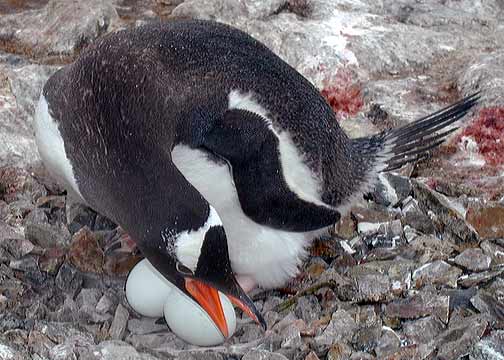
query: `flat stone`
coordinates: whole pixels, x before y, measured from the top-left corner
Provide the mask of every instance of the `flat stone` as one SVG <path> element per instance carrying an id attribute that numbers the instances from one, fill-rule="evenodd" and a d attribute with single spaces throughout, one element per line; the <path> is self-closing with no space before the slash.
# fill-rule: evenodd
<path id="1" fill-rule="evenodd" d="M 448 360 L 457 359 L 462 356 L 469 354 L 471 352 L 472 348 L 479 340 L 485 331 L 487 326 L 487 322 L 483 320 L 478 316 L 474 316 L 469 318 L 464 319 L 464 322 L 456 327 L 451 327 L 440 335 L 435 341 L 438 348 L 438 358 L 441 360 Z"/>
<path id="2" fill-rule="evenodd" d="M 61 290 L 74 293 L 81 288 L 82 282 L 83 282 L 83 278 L 79 271 L 65 262 L 59 269 L 55 282 L 57 287 Z"/>
<path id="3" fill-rule="evenodd" d="M 99 300 L 97 304 L 96 305 L 96 310 L 101 313 L 104 313 L 111 312 L 113 307 L 117 305 L 117 303 L 110 295 L 106 294 L 104 294 Z"/>
<path id="4" fill-rule="evenodd" d="M 10 238 L 6 238 L 1 241 L 0 246 L 16 259 L 19 259 L 26 255 L 30 254 L 34 251 L 36 247 L 29 241 L 24 239 Z"/>
<path id="5" fill-rule="evenodd" d="M 288 358 L 281 354 L 264 350 L 252 350 L 248 352 L 242 357 L 242 360 L 287 360 Z"/>
<path id="6" fill-rule="evenodd" d="M 491 257 L 492 261 L 492 266 L 504 265 L 504 247 L 498 245 L 490 241 L 483 241 L 480 245 L 481 249 L 483 250 L 484 254 Z"/>
<path id="7" fill-rule="evenodd" d="M 495 331 L 488 336 L 476 343 L 473 348 L 469 356 L 469 360 L 504 360 L 504 330 L 498 330 L 500 331 Z"/>
<path id="8" fill-rule="evenodd" d="M 504 306 L 503 302 L 499 298 L 501 294 L 492 293 L 491 289 L 479 289 L 476 295 L 470 299 L 471 303 L 480 313 L 484 314 L 488 314 L 493 326 L 497 328 L 504 328 Z"/>
<path id="9" fill-rule="evenodd" d="M 329 360 L 341 360 L 348 359 L 352 353 L 352 348 L 346 344 L 342 342 L 337 342 L 330 347 L 327 353 L 326 359 Z"/>
<path id="10" fill-rule="evenodd" d="M 97 345 L 92 347 L 78 348 L 79 354 L 79 360 L 115 360 L 119 359 L 138 360 L 157 360 L 158 358 L 146 353 L 140 353 L 132 346 L 123 341 L 113 340 L 108 341 L 104 341 Z"/>
<path id="11" fill-rule="evenodd" d="M 320 305 L 316 296 L 312 295 L 307 295 L 309 296 L 304 296 L 298 299 L 297 302 L 296 307 L 294 311 L 297 317 L 304 320 L 307 324 L 314 320 L 319 318 L 322 309 Z"/>
<path id="12" fill-rule="evenodd" d="M 417 200 L 409 196 L 404 202 L 402 209 L 402 216 L 401 220 L 404 225 L 408 225 L 417 230 L 425 234 L 435 234 L 435 228 L 433 223 L 431 219 L 423 212 L 418 204 Z"/>
<path id="13" fill-rule="evenodd" d="M 52 341 L 45 335 L 38 331 L 30 331 L 28 338 L 28 346 L 31 352 L 36 353 L 43 356 L 48 356 L 50 351 L 56 344 Z M 0 357 L 1 360 L 1 354 Z"/>
<path id="14" fill-rule="evenodd" d="M 500 270 L 488 271 L 466 275 L 461 276 L 458 280 L 458 284 L 462 287 L 466 288 L 470 288 L 478 285 L 486 283 L 503 273 L 504 269 Z"/>
<path id="15" fill-rule="evenodd" d="M 49 248 L 57 246 L 61 246 L 64 247 L 70 244 L 71 237 L 69 232 L 67 228 L 63 226 L 44 224 L 29 224 L 26 226 L 25 233 L 26 239 L 35 243 L 45 248 Z"/>
<path id="16" fill-rule="evenodd" d="M 130 319 L 128 322 L 127 328 L 130 333 L 136 335 L 142 335 L 149 334 L 157 332 L 166 331 L 166 325 L 162 324 L 157 324 L 155 319 L 143 317 L 139 319 Z"/>
<path id="17" fill-rule="evenodd" d="M 397 352 L 401 345 L 401 338 L 397 335 L 395 331 L 387 327 L 382 327 L 382 334 L 375 348 L 375 352 L 378 358 L 383 358 Z"/>
<path id="18" fill-rule="evenodd" d="M 361 302 L 376 302 L 383 301 L 392 297 L 390 280 L 387 276 L 379 274 L 364 274 L 357 276 L 354 278 L 357 284 L 357 287 L 355 296 L 355 300 Z"/>
<path id="19" fill-rule="evenodd" d="M 414 180 L 413 185 L 414 192 L 420 206 L 425 213 L 430 211 L 436 216 L 434 221 L 439 231 L 443 232 L 449 239 L 457 244 L 466 243 L 478 243 L 478 235 L 474 228 L 470 224 L 466 222 L 460 208 L 452 201 L 447 197 L 437 192 L 432 190 L 426 185 L 418 181 Z"/>
<path id="20" fill-rule="evenodd" d="M 445 326 L 438 318 L 437 316 L 430 316 L 412 321 L 407 321 L 403 323 L 403 330 L 404 336 L 414 344 L 424 344 L 428 343 L 436 338 L 443 330 Z"/>
<path id="21" fill-rule="evenodd" d="M 396 300 L 386 305 L 385 312 L 388 317 L 397 317 L 403 319 L 413 319 L 433 315 L 446 324 L 449 318 L 449 303 L 450 299 L 448 296 L 444 296 L 428 293 L 421 292 L 411 297 L 403 300 Z"/>
<path id="22" fill-rule="evenodd" d="M 316 337 L 315 340 L 316 343 L 322 345 L 331 345 L 336 342 L 341 341 L 349 341 L 358 327 L 353 318 L 344 309 L 340 309 L 333 313 L 330 323 L 326 327 L 321 335 Z"/>
<path id="23" fill-rule="evenodd" d="M 182 350 L 187 348 L 188 346 L 186 343 L 171 332 L 168 332 L 165 325 L 164 332 L 155 333 L 139 335 L 131 334 L 127 336 L 125 341 L 137 348 L 162 349 L 166 348 L 169 349 Z"/>
<path id="24" fill-rule="evenodd" d="M 455 263 L 471 271 L 478 272 L 488 270 L 490 267 L 491 262 L 491 258 L 483 253 L 481 249 L 470 248 L 465 250 L 455 258 Z"/>
<path id="25" fill-rule="evenodd" d="M 483 207 L 469 207 L 466 216 L 467 222 L 471 224 L 474 227 L 481 239 L 487 239 L 504 238 L 504 205 L 497 204 L 487 204 Z"/>
<path id="26" fill-rule="evenodd" d="M 462 270 L 443 261 L 438 260 L 431 263 L 428 263 L 420 267 L 413 272 L 412 279 L 416 288 L 420 288 L 426 285 L 432 284 L 433 285 L 446 285 L 455 288 L 457 285 L 457 280 L 462 273 Z"/>
<path id="27" fill-rule="evenodd" d="M 109 332 L 111 339 L 117 340 L 121 340 L 124 336 L 128 321 L 129 317 L 129 313 L 127 309 L 123 306 L 119 304 L 116 310 Z"/>
<path id="28" fill-rule="evenodd" d="M 282 342 L 281 347 L 284 348 L 288 348 L 299 349 L 303 344 L 303 340 L 302 340 L 299 328 L 294 325 L 296 324 L 292 324 L 284 329 L 281 334 L 281 335 L 284 339 Z"/>

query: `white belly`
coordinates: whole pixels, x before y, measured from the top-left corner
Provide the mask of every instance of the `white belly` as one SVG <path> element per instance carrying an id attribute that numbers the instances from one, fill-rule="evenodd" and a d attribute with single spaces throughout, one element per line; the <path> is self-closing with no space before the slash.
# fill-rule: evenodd
<path id="1" fill-rule="evenodd" d="M 34 127 L 37 146 L 41 157 L 46 168 L 57 181 L 64 185 L 66 189 L 70 191 L 72 195 L 76 195 L 78 199 L 84 202 L 74 175 L 73 167 L 66 154 L 63 139 L 59 130 L 57 122 L 50 115 L 47 102 L 42 94 L 36 109 L 34 120 Z"/>
<path id="2" fill-rule="evenodd" d="M 277 287 L 283 285 L 298 272 L 298 267 L 306 254 L 305 248 L 318 232 L 299 233 L 283 231 L 267 227 L 256 223 L 246 216 L 242 210 L 238 197 L 228 166 L 224 164 L 218 164 L 209 160 L 204 152 L 181 145 L 177 145 L 172 152 L 172 159 L 174 163 L 186 178 L 205 198 L 216 210 L 222 221 L 226 232 L 231 263 L 234 271 L 238 274 L 253 277 L 260 287 L 268 288 Z"/>

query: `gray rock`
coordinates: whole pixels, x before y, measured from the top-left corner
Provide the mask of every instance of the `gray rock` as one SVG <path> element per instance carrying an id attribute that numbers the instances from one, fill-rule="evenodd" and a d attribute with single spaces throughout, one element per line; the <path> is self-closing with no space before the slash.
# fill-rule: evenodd
<path id="1" fill-rule="evenodd" d="M 464 243 L 478 243 L 478 235 L 472 226 L 466 222 L 459 206 L 458 206 L 447 197 L 430 189 L 428 186 L 418 181 L 413 181 L 413 189 L 420 206 L 425 213 L 431 211 L 435 216 L 434 221 L 439 230 L 443 232 L 449 239 L 457 244 Z"/>
<path id="2" fill-rule="evenodd" d="M 49 359 L 52 360 L 76 360 L 78 359 L 77 355 L 75 351 L 75 345 L 70 343 L 65 343 L 63 344 L 59 344 L 55 346 L 50 350 L 49 355 Z"/>
<path id="3" fill-rule="evenodd" d="M 370 326 L 372 327 L 367 327 L 359 329 L 354 335 L 352 340 L 352 344 L 355 349 L 359 351 L 371 352 L 377 347 L 382 334 L 382 326 Z"/>
<path id="4" fill-rule="evenodd" d="M 456 359 L 462 356 L 469 354 L 473 346 L 476 344 L 483 334 L 487 326 L 487 322 L 483 320 L 478 316 L 474 316 L 465 318 L 463 322 L 455 327 L 451 327 L 440 335 L 436 340 L 436 344 L 438 348 L 438 358 L 441 360 L 447 360 Z"/>
<path id="5" fill-rule="evenodd" d="M 504 330 L 500 330 L 494 332 L 489 336 L 479 341 L 473 348 L 469 356 L 469 360 L 504 360 Z"/>
<path id="6" fill-rule="evenodd" d="M 248 324 L 244 324 L 241 328 L 243 333 L 240 337 L 240 342 L 245 343 L 253 341 L 259 339 L 263 337 L 263 331 L 254 323 L 246 323 Z"/>
<path id="7" fill-rule="evenodd" d="M 315 343 L 322 345 L 330 345 L 336 342 L 341 341 L 349 341 L 358 327 L 353 318 L 343 309 L 339 309 L 333 314 L 330 322 L 324 330 L 323 333 L 315 338 Z"/>
<path id="8" fill-rule="evenodd" d="M 379 176 L 379 181 L 372 195 L 373 200 L 377 203 L 381 205 L 388 206 L 395 206 L 399 203 L 403 201 L 411 192 L 412 188 L 410 180 L 406 177 L 400 176 L 391 173 L 387 173 Z"/>
<path id="9" fill-rule="evenodd" d="M 410 341 L 415 344 L 426 344 L 435 339 L 438 335 L 444 328 L 444 324 L 435 316 L 429 316 L 424 318 L 413 321 L 407 321 L 403 323 L 403 332 L 406 337 Z"/>
<path id="10" fill-rule="evenodd" d="M 33 327 L 33 329 L 45 335 L 54 342 L 59 344 L 67 342 L 70 343 L 77 343 L 81 346 L 88 346 L 94 344 L 94 339 L 92 334 L 80 326 L 80 325 L 68 322 L 58 322 L 36 321 Z"/>
<path id="11" fill-rule="evenodd" d="M 127 326 L 128 331 L 132 334 L 138 335 L 142 335 L 149 334 L 157 332 L 166 331 L 166 325 L 162 324 L 157 324 L 155 319 L 143 317 L 139 319 L 129 319 Z"/>
<path id="12" fill-rule="evenodd" d="M 500 298 L 501 294 L 492 293 L 492 289 L 490 288 L 488 289 L 480 289 L 476 295 L 470 299 L 471 303 L 480 313 L 489 315 L 489 319 L 493 326 L 497 328 L 502 328 L 504 325 L 504 302 Z"/>
<path id="13" fill-rule="evenodd" d="M 443 322 L 448 324 L 449 314 L 449 304 L 450 298 L 447 296 L 442 296 L 425 292 L 421 292 L 407 299 L 396 300 L 386 305 L 385 312 L 388 317 L 395 317 L 403 319 L 414 319 L 430 315 L 433 315 Z"/>
<path id="14" fill-rule="evenodd" d="M 481 284 L 486 283 L 503 273 L 504 269 L 500 270 L 488 271 L 466 275 L 461 276 L 458 280 L 459 285 L 465 288 L 470 288 Z"/>
<path id="15" fill-rule="evenodd" d="M 0 341 L 0 360 L 22 360 L 26 359 L 25 355 L 10 346 L 11 344 L 4 343 L 3 341 Z"/>
<path id="16" fill-rule="evenodd" d="M 491 257 L 493 266 L 502 265 L 504 264 L 504 247 L 502 247 L 490 241 L 485 241 L 480 244 L 481 249 L 483 250 L 484 254 L 490 257 Z"/>
<path id="17" fill-rule="evenodd" d="M 67 292 L 76 293 L 80 289 L 83 282 L 83 278 L 79 271 L 74 268 L 67 263 L 64 263 L 60 268 L 57 275 L 55 280 L 56 282 L 56 286 L 61 290 Z"/>
<path id="18" fill-rule="evenodd" d="M 127 309 L 123 306 L 119 304 L 116 310 L 109 332 L 111 339 L 117 340 L 121 340 L 124 336 L 126 329 L 129 317 L 129 313 Z"/>
<path id="19" fill-rule="evenodd" d="M 182 350 L 187 349 L 189 345 L 179 338 L 172 332 L 168 332 L 165 325 L 165 331 L 163 332 L 140 335 L 131 334 L 126 337 L 125 341 L 131 344 L 136 348 L 163 349 L 169 349 Z"/>
<path id="20" fill-rule="evenodd" d="M 303 345 L 303 341 L 301 337 L 300 330 L 293 324 L 284 329 L 281 334 L 281 335 L 284 340 L 282 342 L 281 347 L 284 348 L 289 348 L 298 349 Z"/>
<path id="21" fill-rule="evenodd" d="M 403 224 L 408 225 L 417 230 L 425 234 L 435 234 L 435 228 L 433 223 L 431 219 L 424 213 L 423 213 L 418 204 L 417 200 L 412 198 L 413 197 L 409 197 L 403 201 L 402 214 L 403 216 L 401 220 Z"/>
<path id="22" fill-rule="evenodd" d="M 110 30 L 111 26 L 118 20 L 118 15 L 110 2 L 92 1 L 83 4 L 57 0 L 52 0 L 44 8 L 18 14 L 11 14 L 3 16 L 0 22 L 0 36 L 8 41 L 10 47 L 17 48 L 19 52 L 25 53 L 29 56 L 72 56 L 99 36 Z"/>
<path id="23" fill-rule="evenodd" d="M 357 284 L 357 287 L 355 296 L 355 300 L 361 302 L 377 302 L 392 298 L 391 285 L 389 277 L 379 274 L 362 274 L 354 277 Z"/>
<path id="24" fill-rule="evenodd" d="M 462 270 L 450 265 L 443 261 L 434 261 L 434 262 L 425 264 L 417 269 L 413 272 L 412 279 L 414 283 L 416 288 L 421 288 L 422 286 L 431 284 L 434 285 L 444 285 L 456 288 L 458 277 L 462 274 Z"/>
<path id="25" fill-rule="evenodd" d="M 264 350 L 252 350 L 248 352 L 242 357 L 242 360 L 287 360 L 288 358 L 281 354 L 268 351 Z"/>
<path id="26" fill-rule="evenodd" d="M 304 320 L 307 324 L 314 320 L 319 318 L 322 309 L 320 305 L 316 296 L 312 295 L 307 295 L 309 296 L 304 296 L 298 299 L 295 310 L 294 310 L 297 317 Z"/>
<path id="27" fill-rule="evenodd" d="M 491 262 L 491 258 L 483 253 L 481 249 L 470 248 L 465 250 L 455 258 L 455 262 L 459 265 L 471 271 L 480 272 L 480 271 L 489 270 Z"/>
<path id="28" fill-rule="evenodd" d="M 24 219 L 24 225 L 26 226 L 30 224 L 34 224 L 39 225 L 48 224 L 48 219 L 45 210 L 41 208 L 34 208 Z"/>
<path id="29" fill-rule="evenodd" d="M 387 327 L 382 327 L 382 334 L 375 348 L 375 352 L 378 358 L 382 358 L 394 353 L 400 348 L 401 344 L 401 340 L 399 336 L 395 332 L 395 331 Z"/>
<path id="30" fill-rule="evenodd" d="M 108 293 L 105 293 L 99 300 L 97 304 L 96 305 L 96 310 L 100 313 L 104 313 L 111 312 L 113 308 L 113 307 L 117 305 L 117 301 L 116 297 Z"/>
<path id="31" fill-rule="evenodd" d="M 94 288 L 83 288 L 79 293 L 76 298 L 76 302 L 79 307 L 85 306 L 96 307 L 98 302 L 102 296 L 102 292 L 98 289 Z"/>
<path id="32" fill-rule="evenodd" d="M 45 224 L 38 224 L 34 223 L 32 224 L 27 224 L 25 232 L 25 235 L 28 240 L 32 241 L 45 248 L 50 248 L 56 246 L 62 246 L 64 247 L 69 245 L 71 241 L 71 236 L 68 230 L 65 226 L 61 226 Z"/>
<path id="33" fill-rule="evenodd" d="M 149 354 L 139 352 L 130 345 L 122 341 L 112 340 L 114 341 L 104 341 L 94 347 L 78 348 L 79 354 L 79 360 L 114 360 L 118 359 L 139 360 L 156 360 L 157 358 Z"/>

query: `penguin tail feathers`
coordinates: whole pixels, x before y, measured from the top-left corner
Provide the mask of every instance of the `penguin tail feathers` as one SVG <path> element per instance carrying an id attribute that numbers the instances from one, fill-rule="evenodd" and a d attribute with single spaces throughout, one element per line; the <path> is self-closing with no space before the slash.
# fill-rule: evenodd
<path id="1" fill-rule="evenodd" d="M 434 149 L 445 141 L 446 137 L 458 129 L 458 127 L 447 129 L 446 128 L 466 115 L 472 107 L 476 105 L 480 97 L 479 93 L 475 93 L 455 103 L 432 114 L 417 120 L 407 125 L 395 129 L 387 130 L 373 137 L 357 139 L 354 142 L 359 152 L 365 157 L 370 158 L 374 157 L 374 164 L 380 164 L 377 172 L 390 171 L 400 168 L 408 163 L 415 162 L 427 158 L 430 150 Z"/>

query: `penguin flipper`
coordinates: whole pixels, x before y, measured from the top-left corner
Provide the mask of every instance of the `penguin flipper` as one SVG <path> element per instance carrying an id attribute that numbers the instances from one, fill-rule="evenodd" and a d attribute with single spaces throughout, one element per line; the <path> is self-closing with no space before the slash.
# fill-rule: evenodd
<path id="1" fill-rule="evenodd" d="M 227 111 L 205 138 L 204 147 L 211 152 L 227 160 L 231 165 L 234 182 L 242 209 L 247 216 L 258 223 L 289 231 L 302 232 L 311 231 L 329 226 L 338 221 L 340 217 L 340 213 L 330 207 L 301 199 L 288 185 L 285 179 L 280 158 L 279 140 L 267 119 L 256 113 L 240 109 L 235 109 Z"/>

